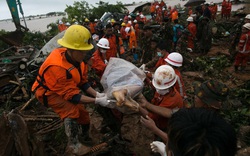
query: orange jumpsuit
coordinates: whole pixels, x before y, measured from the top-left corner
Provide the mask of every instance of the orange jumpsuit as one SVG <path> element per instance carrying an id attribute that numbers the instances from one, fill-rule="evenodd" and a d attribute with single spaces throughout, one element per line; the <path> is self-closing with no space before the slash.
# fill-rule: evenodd
<path id="1" fill-rule="evenodd" d="M 92 63 L 92 64 L 91 68 L 95 70 L 96 74 L 101 78 L 101 75 L 102 77 L 104 71 L 106 67 L 106 64 L 104 63 L 104 59 L 100 51 L 98 50 L 96 50 L 93 54 L 92 59 L 91 57 Z"/>
<path id="2" fill-rule="evenodd" d="M 249 32 L 241 35 L 239 43 L 238 42 L 238 47 L 239 51 L 236 55 L 234 66 L 237 66 L 241 65 L 242 67 L 246 67 L 247 65 L 248 59 L 249 61 L 250 51 L 250 31 L 247 31 Z"/>
<path id="3" fill-rule="evenodd" d="M 136 36 L 134 31 L 131 31 L 129 34 L 130 38 L 129 36 L 129 49 L 136 48 L 137 47 L 137 43 Z"/>
<path id="4" fill-rule="evenodd" d="M 167 58 L 168 54 L 164 57 L 160 57 L 155 66 L 155 68 L 156 70 L 159 66 L 167 64 L 168 63 L 164 60 Z"/>
<path id="5" fill-rule="evenodd" d="M 152 100 L 152 104 L 156 105 L 157 106 L 173 109 L 179 107 L 177 108 L 182 108 L 183 106 L 183 101 L 180 94 L 177 92 L 175 88 L 165 95 L 161 95 L 156 92 L 155 93 L 154 98 Z M 158 127 L 162 130 L 167 130 L 168 118 L 166 118 L 154 113 L 150 113 L 149 115 L 155 122 L 157 126 Z"/>
<path id="6" fill-rule="evenodd" d="M 67 29 L 67 26 L 64 24 L 58 24 L 58 28 L 59 32 L 61 32 Z"/>
<path id="7" fill-rule="evenodd" d="M 91 34 L 94 34 L 95 33 L 95 29 L 96 23 L 90 22 L 89 26 Z"/>
<path id="8" fill-rule="evenodd" d="M 188 48 L 194 49 L 194 40 L 196 36 L 197 30 L 196 25 L 192 22 L 190 22 L 188 26 L 188 29 L 191 34 L 191 35 L 188 36 L 188 46 L 187 44 Z"/>
<path id="9" fill-rule="evenodd" d="M 87 77 L 87 66 L 82 62 L 78 68 L 73 65 L 67 61 L 65 54 L 67 49 L 65 48 L 59 48 L 54 50 L 53 50 L 41 66 L 39 70 L 39 74 L 37 78 L 32 87 L 32 91 L 35 92 L 36 97 L 42 104 L 47 105 L 53 109 L 55 113 L 59 115 L 61 119 L 68 118 L 72 118 L 77 119 L 79 124 L 89 124 L 90 120 L 89 119 L 89 114 L 86 110 L 83 104 L 75 104 L 71 102 L 73 96 L 81 94 L 79 88 L 88 82 Z"/>
<path id="10" fill-rule="evenodd" d="M 175 72 L 177 76 L 177 80 L 174 86 L 177 91 L 179 92 L 183 99 L 186 95 L 186 91 L 184 85 L 184 84 L 180 71 L 178 69 L 174 69 Z"/>
<path id="11" fill-rule="evenodd" d="M 136 28 L 134 28 L 135 30 L 136 37 L 138 40 L 140 29 L 139 28 L 139 24 L 136 23 L 134 27 Z"/>
<path id="12" fill-rule="evenodd" d="M 112 35 L 108 37 L 105 35 L 104 38 L 107 38 L 109 42 L 110 50 L 109 48 L 106 52 L 106 58 L 108 62 L 110 58 L 111 57 L 117 57 L 117 44 L 119 44 L 121 46 L 123 43 L 120 37 L 115 36 L 117 35 L 112 34 Z"/>

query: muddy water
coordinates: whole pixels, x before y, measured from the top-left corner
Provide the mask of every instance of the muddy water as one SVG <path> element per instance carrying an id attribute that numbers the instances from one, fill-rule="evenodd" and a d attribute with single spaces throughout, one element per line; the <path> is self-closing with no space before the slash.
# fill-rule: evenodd
<path id="1" fill-rule="evenodd" d="M 26 20 L 27 26 L 28 27 L 30 31 L 37 31 L 46 32 L 44 31 L 48 30 L 47 25 L 51 23 L 56 23 L 57 21 L 63 17 L 64 16 L 53 16 L 55 17 L 50 17 L 44 18 L 38 19 L 40 18 L 30 20 Z M 10 20 L 4 20 L 0 21 L 0 30 L 10 31 L 14 31 L 16 29 L 14 23 Z M 169 6 L 173 6 L 179 4 L 182 6 L 187 3 L 187 1 L 171 0 L 167 0 L 165 1 L 168 7 Z M 245 4 L 238 4 L 232 6 L 232 10 L 234 11 L 245 6 Z M 207 0 L 206 2 L 211 3 L 209 2 L 220 3 L 223 1 L 221 0 Z M 221 8 L 220 4 L 219 6 L 218 4 L 218 10 L 222 9 Z M 22 25 L 25 25 L 23 21 L 22 20 Z M 249 8 L 249 3 L 248 6 L 247 4 L 248 8 Z"/>

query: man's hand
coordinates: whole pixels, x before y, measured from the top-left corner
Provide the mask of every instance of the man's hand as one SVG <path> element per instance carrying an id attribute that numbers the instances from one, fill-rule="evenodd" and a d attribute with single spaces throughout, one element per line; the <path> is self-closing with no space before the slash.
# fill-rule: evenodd
<path id="1" fill-rule="evenodd" d="M 156 153 L 160 153 L 161 155 L 162 156 L 167 156 L 166 149 L 166 145 L 162 142 L 158 141 L 154 141 L 149 145 L 151 146 L 151 150 Z"/>
<path id="2" fill-rule="evenodd" d="M 102 105 L 100 106 L 106 107 L 110 104 L 109 103 L 107 99 L 107 98 L 106 94 L 104 97 L 96 98 L 95 100 L 95 104 Z"/>
<path id="3" fill-rule="evenodd" d="M 97 98 L 103 97 L 107 94 L 103 93 L 96 92 L 96 98 Z"/>
<path id="4" fill-rule="evenodd" d="M 138 95 L 135 99 L 136 102 L 140 104 L 141 107 L 146 108 L 146 106 L 148 103 L 147 99 L 144 97 L 142 93 Z"/>
<path id="5" fill-rule="evenodd" d="M 147 115 L 146 114 L 146 118 L 145 118 L 141 116 L 141 119 L 140 120 L 143 125 L 152 131 L 154 131 L 155 127 L 156 129 L 157 127 L 154 121 Z"/>

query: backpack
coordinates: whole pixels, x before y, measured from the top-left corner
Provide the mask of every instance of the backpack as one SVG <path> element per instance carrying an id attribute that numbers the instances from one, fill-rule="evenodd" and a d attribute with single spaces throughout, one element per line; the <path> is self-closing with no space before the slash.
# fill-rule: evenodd
<path id="1" fill-rule="evenodd" d="M 177 25 L 176 27 L 175 25 L 176 30 L 176 34 L 177 40 L 180 38 L 184 29 L 183 28 L 181 25 Z"/>

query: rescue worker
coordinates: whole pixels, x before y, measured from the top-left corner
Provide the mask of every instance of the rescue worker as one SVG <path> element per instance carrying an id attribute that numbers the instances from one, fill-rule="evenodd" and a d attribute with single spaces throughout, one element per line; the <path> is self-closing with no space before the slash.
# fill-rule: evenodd
<path id="1" fill-rule="evenodd" d="M 32 87 L 32 90 L 39 102 L 41 102 L 44 106 L 52 108 L 55 113 L 57 113 L 64 122 L 66 136 L 68 137 L 68 144 L 65 152 L 69 154 L 82 155 L 88 153 L 91 149 L 79 142 L 79 131 L 78 127 L 80 124 L 82 128 L 86 130 L 82 133 L 87 135 L 90 122 L 89 118 L 89 114 L 85 108 L 85 104 L 95 103 L 104 106 L 108 104 L 106 95 L 96 91 L 88 84 L 87 75 L 87 65 L 83 61 L 84 58 L 88 51 L 92 49 L 93 45 L 90 43 L 91 35 L 87 28 L 79 25 L 71 25 L 66 31 L 63 37 L 57 41 L 62 47 L 53 50 L 41 66 L 37 77 Z M 91 96 L 86 96 L 80 92 L 82 90 L 89 94 Z"/>
<path id="2" fill-rule="evenodd" d="M 222 19 L 227 16 L 226 15 L 227 4 L 226 0 L 223 0 L 222 4 L 221 5 L 221 17 Z"/>
<path id="3" fill-rule="evenodd" d="M 123 22 L 121 25 L 121 27 L 120 32 L 123 43 L 125 50 L 128 50 L 128 39 L 127 34 L 125 30 L 126 26 L 127 25 Z"/>
<path id="4" fill-rule="evenodd" d="M 162 41 L 157 44 L 157 49 L 156 47 L 157 54 L 152 60 L 145 64 L 145 68 L 147 68 L 151 71 L 155 71 L 159 66 L 164 65 L 167 63 L 163 60 L 166 59 L 169 53 L 167 50 L 167 45 L 165 41 Z"/>
<path id="5" fill-rule="evenodd" d="M 245 16 L 245 18 L 244 22 L 246 23 L 250 23 L 250 14 L 249 14 Z"/>
<path id="6" fill-rule="evenodd" d="M 143 95 L 141 95 L 143 100 L 142 104 L 139 100 L 142 109 L 140 110 L 145 109 L 150 112 L 148 116 L 154 120 L 156 124 L 161 130 L 165 131 L 167 129 L 168 119 L 170 114 L 171 117 L 171 113 L 169 113 L 169 109 L 180 108 L 184 107 L 183 106 L 183 101 L 178 91 L 174 88 L 174 84 L 176 83 L 177 78 L 173 68 L 171 66 L 167 65 L 162 65 L 156 69 L 152 83 L 156 90 L 154 97 L 152 100 L 152 104 L 147 101 Z M 144 116 L 146 115 L 145 113 Z"/>
<path id="7" fill-rule="evenodd" d="M 208 80 L 202 83 L 198 82 L 194 82 L 193 85 L 194 93 L 195 95 L 192 107 L 203 108 L 210 109 L 216 111 L 220 111 L 218 110 L 223 109 L 223 106 L 227 106 L 224 104 L 227 100 L 227 99 L 229 92 L 229 88 L 224 84 L 218 81 L 212 80 Z M 160 128 L 156 126 L 154 121 L 147 115 L 147 113 L 144 108 L 140 108 L 140 111 L 145 114 L 143 115 L 145 116 L 141 117 L 141 122 L 155 134 L 163 139 L 164 143 L 168 141 L 168 137 Z M 145 97 L 142 94 L 138 97 L 137 101 L 140 105 L 146 108 L 147 107 L 152 107 Z M 179 109 L 162 108 L 162 111 L 164 111 L 164 115 L 169 118 L 171 118 L 178 110 Z"/>
<path id="8" fill-rule="evenodd" d="M 249 61 L 250 51 L 250 23 L 247 23 L 243 25 L 242 29 L 242 33 L 239 41 L 238 48 L 239 50 L 237 54 L 236 55 L 234 66 L 235 68 L 235 72 L 237 72 L 240 65 L 241 67 L 241 71 L 244 71 L 247 65 L 248 59 Z"/>
<path id="9" fill-rule="evenodd" d="M 92 35 L 96 33 L 95 30 L 96 24 L 96 20 L 98 19 L 93 20 L 95 21 L 90 21 L 89 24 L 90 31 Z"/>
<path id="10" fill-rule="evenodd" d="M 201 17 L 199 21 L 197 31 L 197 35 L 196 35 L 199 49 L 199 53 L 200 52 L 204 54 L 208 53 L 208 52 L 210 49 L 212 45 L 212 31 L 211 27 L 209 23 L 210 23 L 210 20 L 206 17 Z"/>
<path id="11" fill-rule="evenodd" d="M 125 31 L 127 34 L 128 37 L 129 35 L 129 50 L 132 51 L 133 54 L 135 52 L 135 48 L 137 48 L 137 42 L 136 38 L 135 31 L 132 30 L 131 27 L 127 27 L 126 26 Z"/>
<path id="12" fill-rule="evenodd" d="M 177 50 L 176 49 L 177 42 L 180 37 L 181 37 L 182 33 L 183 29 L 184 30 L 183 26 L 178 23 L 178 19 L 176 19 L 174 20 L 173 33 L 174 31 L 173 40 L 173 51 Z"/>
<path id="13" fill-rule="evenodd" d="M 123 53 L 124 53 L 124 51 L 120 51 L 120 50 L 123 45 L 121 38 L 117 36 L 113 33 L 112 26 L 110 23 L 106 25 L 105 35 L 103 37 L 108 39 L 109 43 L 110 50 L 109 48 L 106 53 L 106 58 L 108 62 L 110 58 L 111 57 L 116 57 Z"/>
<path id="14" fill-rule="evenodd" d="M 205 7 L 203 11 L 203 17 L 207 17 L 210 21 L 211 19 L 211 12 L 209 8 L 209 3 L 207 3 L 206 2 Z"/>
<path id="15" fill-rule="evenodd" d="M 91 67 L 100 78 L 101 78 L 102 75 L 108 63 L 107 59 L 106 58 L 106 53 L 107 49 L 110 49 L 109 45 L 109 41 L 105 38 L 101 38 L 98 42 L 97 45 L 98 49 L 94 52 L 92 58 L 91 57 L 92 62 L 92 66 Z"/>
<path id="16" fill-rule="evenodd" d="M 67 26 L 60 20 L 59 19 L 58 28 L 59 32 L 61 32 L 67 29 Z"/>
<path id="17" fill-rule="evenodd" d="M 194 47 L 194 43 L 196 36 L 197 30 L 196 26 L 193 21 L 193 17 L 189 17 L 187 18 L 188 26 L 189 27 L 187 27 L 190 33 L 190 35 L 188 37 L 188 43 L 187 47 L 191 49 L 193 52 Z"/>
<path id="18" fill-rule="evenodd" d="M 184 82 L 181 75 L 180 71 L 177 69 L 182 66 L 183 60 L 183 58 L 181 54 L 176 52 L 173 52 L 169 54 L 165 59 L 165 60 L 169 65 L 173 67 L 174 70 L 177 77 L 177 80 L 174 86 L 178 92 L 179 92 L 183 99 L 183 102 L 186 98 L 187 99 L 186 91 L 185 89 Z"/>

